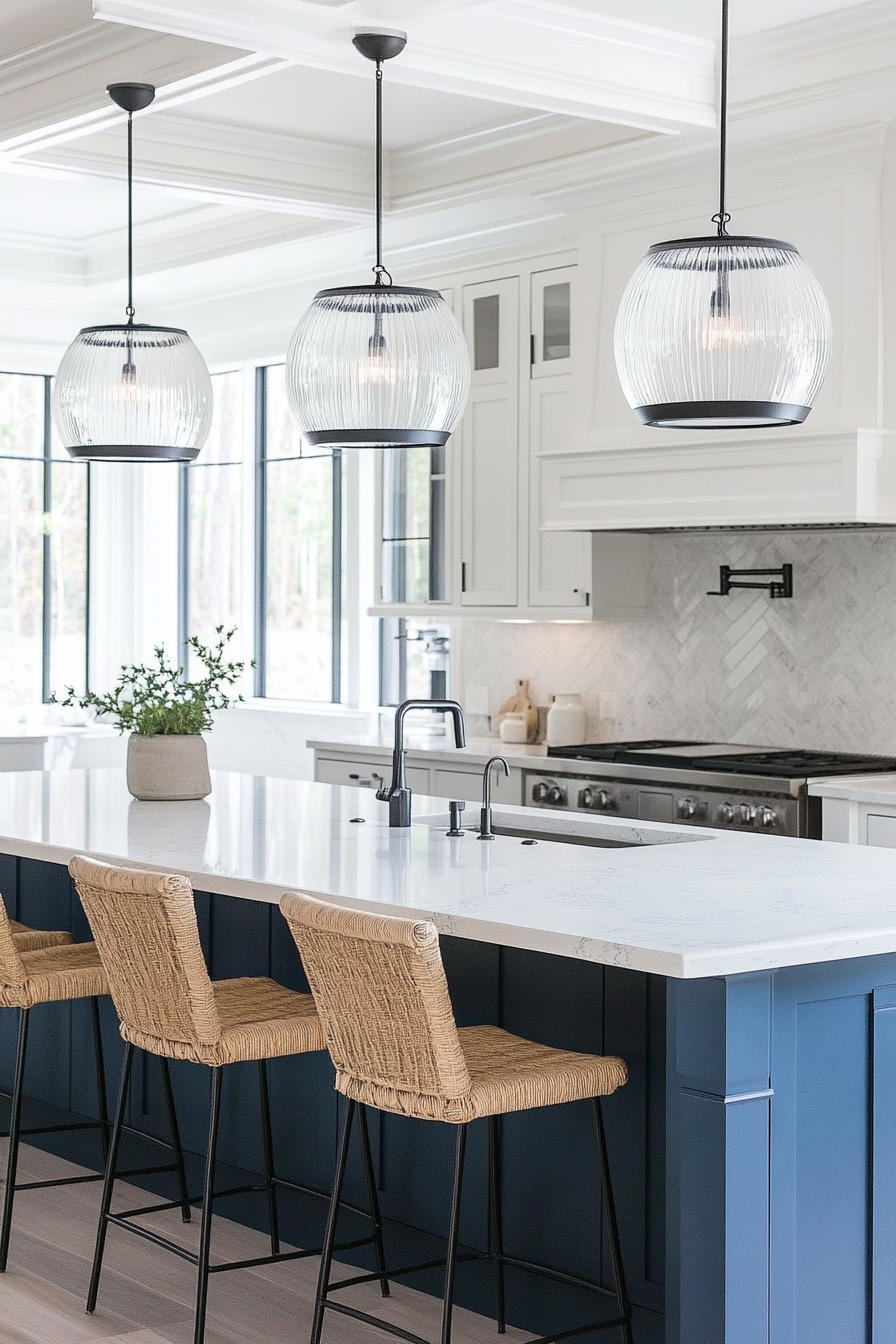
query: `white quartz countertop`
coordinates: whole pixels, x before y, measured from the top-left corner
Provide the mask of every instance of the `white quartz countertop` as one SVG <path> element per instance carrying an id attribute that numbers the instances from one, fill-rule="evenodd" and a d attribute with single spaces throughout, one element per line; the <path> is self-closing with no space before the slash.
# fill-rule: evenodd
<path id="1" fill-rule="evenodd" d="M 544 841 L 525 847 L 517 834 L 482 843 L 471 833 L 452 841 L 425 817 L 444 817 L 445 800 L 415 797 L 412 828 L 389 831 L 385 807 L 367 790 L 215 772 L 210 799 L 192 803 L 145 803 L 130 799 L 122 770 L 0 773 L 0 852 L 66 864 L 75 852 L 188 874 L 198 889 L 275 903 L 286 889 L 299 888 L 351 906 L 430 917 L 444 933 L 685 978 L 704 977 L 896 951 L 896 851 L 883 849 L 502 807 L 495 807 L 495 822 L 621 841 L 651 841 L 632 848 L 596 848 Z"/>
<path id="2" fill-rule="evenodd" d="M 809 795 L 842 800 L 896 805 L 896 774 L 889 774 L 874 774 L 851 777 L 839 777 L 809 783 L 808 788 Z"/>

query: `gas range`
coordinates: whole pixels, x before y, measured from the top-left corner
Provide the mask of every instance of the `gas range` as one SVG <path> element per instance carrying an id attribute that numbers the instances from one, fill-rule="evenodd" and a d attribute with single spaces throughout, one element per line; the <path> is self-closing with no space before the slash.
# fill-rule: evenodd
<path id="1" fill-rule="evenodd" d="M 532 806 L 762 833 L 821 838 L 820 800 L 808 798 L 807 781 L 831 776 L 896 771 L 896 758 L 855 754 L 746 746 L 738 744 L 653 739 L 642 741 L 548 747 L 548 758 L 582 763 L 581 771 L 551 773 L 550 767 L 525 772 L 525 801 Z"/>

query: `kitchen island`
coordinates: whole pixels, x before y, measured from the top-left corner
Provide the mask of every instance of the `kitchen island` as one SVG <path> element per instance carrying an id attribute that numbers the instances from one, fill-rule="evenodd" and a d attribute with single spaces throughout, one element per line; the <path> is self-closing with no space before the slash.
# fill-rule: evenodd
<path id="1" fill-rule="evenodd" d="M 296 988 L 305 987 L 297 955 L 275 905 L 284 889 L 299 888 L 349 905 L 433 918 L 442 933 L 446 969 L 460 1023 L 487 1021 L 557 1046 L 620 1054 L 629 1062 L 631 1081 L 606 1106 L 638 1344 L 896 1344 L 896 954 L 896 855 L 880 850 L 500 807 L 495 841 L 445 837 L 441 799 L 414 798 L 415 825 L 390 832 L 384 807 L 367 791 L 270 778 L 217 774 L 207 803 L 151 804 L 130 800 L 120 771 L 0 775 L 0 882 L 11 913 L 27 922 L 89 935 L 64 868 L 74 852 L 187 873 L 195 885 L 201 934 L 213 977 L 267 973 Z M 516 1253 L 588 1276 L 602 1255 L 598 1192 L 585 1107 L 512 1116 L 506 1123 L 507 1236 Z M 390 1116 L 374 1127 L 382 1206 L 401 1249 L 437 1248 L 444 1224 L 450 1134 Z M 325 1057 L 280 1061 L 272 1075 L 278 1160 L 287 1175 L 326 1190 L 334 1162 L 336 1099 Z M 89 1024 L 77 1004 L 35 1014 L 31 1096 L 61 1110 L 90 1114 L 90 1079 L 78 1067 Z M 529 1330 L 561 1330 L 584 1318 L 574 1292 L 514 1281 L 509 1321 Z M 221 1159 L 243 1169 L 257 1147 L 252 1076 L 239 1070 L 229 1093 Z M 182 1065 L 174 1078 L 187 1147 L 200 1150 L 205 1098 L 192 1065 Z M 148 1069 L 134 1093 L 132 1121 L 148 1132 L 164 1134 L 164 1109 Z M 475 1146 L 462 1237 L 474 1247 L 484 1244 L 485 1221 Z M 289 1212 L 293 1239 L 319 1234 L 320 1210 L 309 1204 Z M 460 1296 L 467 1306 L 490 1311 L 488 1282 L 473 1275 Z M 110 1066 L 119 1055 L 111 1015 L 107 1017 Z M 0 1069 L 9 1074 L 9 1028 L 5 1028 Z M 250 1221 L 262 1211 L 241 1206 L 226 1211 Z"/>

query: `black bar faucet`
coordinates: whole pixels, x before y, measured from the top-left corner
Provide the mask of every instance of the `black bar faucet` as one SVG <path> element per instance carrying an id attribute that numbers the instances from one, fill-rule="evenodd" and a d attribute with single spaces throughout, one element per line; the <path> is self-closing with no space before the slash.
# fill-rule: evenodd
<path id="1" fill-rule="evenodd" d="M 492 815 L 490 785 L 491 771 L 493 766 L 500 765 L 503 769 L 506 778 L 510 774 L 508 764 L 502 756 L 496 756 L 489 759 L 483 771 L 483 783 L 482 806 L 480 813 L 480 832 L 478 838 L 482 840 L 491 840 L 495 838 L 494 832 L 492 828 Z"/>
<path id="2" fill-rule="evenodd" d="M 375 796 L 380 800 L 389 802 L 389 827 L 409 827 L 411 823 L 411 791 L 407 784 L 406 775 L 404 737 L 404 718 L 411 709 L 423 709 L 447 712 L 453 716 L 456 747 L 460 748 L 466 745 L 464 714 L 461 705 L 453 700 L 433 700 L 413 699 L 404 701 L 396 710 L 392 781 L 390 786 L 381 788 Z"/>

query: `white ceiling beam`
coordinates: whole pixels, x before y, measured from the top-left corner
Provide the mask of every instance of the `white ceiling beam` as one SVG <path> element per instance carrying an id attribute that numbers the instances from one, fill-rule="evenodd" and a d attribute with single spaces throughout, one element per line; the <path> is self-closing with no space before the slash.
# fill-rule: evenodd
<path id="1" fill-rule="evenodd" d="M 373 10 L 409 32 L 409 44 L 399 60 L 389 65 L 390 80 L 525 107 L 673 133 L 687 126 L 712 126 L 715 121 L 714 44 L 703 39 L 596 15 L 590 7 L 547 0 L 455 0 L 454 4 L 394 0 Z M 350 46 L 352 31 L 363 24 L 371 3 L 337 7 L 263 0 L 185 0 L 93 0 L 97 18 L 280 56 L 297 64 L 362 76 L 365 63 Z"/>
<path id="2" fill-rule="evenodd" d="M 229 89 L 292 66 L 292 61 L 253 53 L 158 87 L 154 102 L 145 110 L 135 114 L 135 118 L 150 116 Z M 0 140 L 0 159 L 11 160 L 40 153 L 59 145 L 88 136 L 126 122 L 128 116 L 107 99 L 103 106 Z"/>

